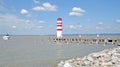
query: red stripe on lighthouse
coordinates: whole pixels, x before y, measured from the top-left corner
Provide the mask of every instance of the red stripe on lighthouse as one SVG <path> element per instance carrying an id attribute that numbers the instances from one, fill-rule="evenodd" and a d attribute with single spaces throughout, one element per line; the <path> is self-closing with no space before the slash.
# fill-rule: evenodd
<path id="1" fill-rule="evenodd" d="M 57 31 L 62 31 L 62 29 L 57 29 Z"/>
<path id="2" fill-rule="evenodd" d="M 57 25 L 57 27 L 62 27 L 62 25 Z"/>

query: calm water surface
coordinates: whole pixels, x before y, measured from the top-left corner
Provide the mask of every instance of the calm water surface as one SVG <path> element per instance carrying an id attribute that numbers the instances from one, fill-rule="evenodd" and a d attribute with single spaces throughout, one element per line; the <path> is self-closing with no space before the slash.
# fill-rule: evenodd
<path id="1" fill-rule="evenodd" d="M 0 37 L 0 67 L 53 67 L 61 60 L 69 59 L 70 58 L 81 57 L 86 55 L 90 53 L 100 51 L 104 49 L 114 47 L 118 47 L 115 45 L 105 45 L 107 46 L 99 45 L 92 45 L 92 46 L 87 44 L 85 45 L 77 45 L 79 44 L 68 45 L 47 43 L 49 41 L 47 41 L 44 43 L 39 41 L 39 37 L 35 36 L 28 36 L 30 37 L 23 36 L 25 37 L 19 36 L 12 36 L 11 39 L 6 41 L 1 38 L 3 37 Z"/>

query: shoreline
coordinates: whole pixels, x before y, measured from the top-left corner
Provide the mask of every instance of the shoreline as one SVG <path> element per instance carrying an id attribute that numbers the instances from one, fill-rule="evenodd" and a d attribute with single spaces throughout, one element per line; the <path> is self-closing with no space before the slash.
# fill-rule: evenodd
<path id="1" fill-rule="evenodd" d="M 57 67 L 97 67 L 106 66 L 106 67 L 110 66 L 119 67 L 120 65 L 120 47 L 115 48 L 105 49 L 103 50 L 98 52 L 92 53 L 89 54 L 83 57 L 79 57 L 70 59 L 63 61 L 61 61 L 59 62 Z"/>

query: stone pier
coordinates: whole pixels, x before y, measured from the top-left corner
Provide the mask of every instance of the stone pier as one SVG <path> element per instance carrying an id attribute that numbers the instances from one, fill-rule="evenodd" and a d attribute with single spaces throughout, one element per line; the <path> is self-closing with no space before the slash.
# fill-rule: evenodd
<path id="1" fill-rule="evenodd" d="M 52 41 L 54 43 L 69 44 L 115 44 L 120 45 L 120 36 L 103 36 L 99 37 L 93 36 L 85 36 L 81 37 L 77 36 L 66 36 L 59 38 L 58 38 L 54 36 L 52 36 L 51 38 L 50 36 L 50 41 Z"/>

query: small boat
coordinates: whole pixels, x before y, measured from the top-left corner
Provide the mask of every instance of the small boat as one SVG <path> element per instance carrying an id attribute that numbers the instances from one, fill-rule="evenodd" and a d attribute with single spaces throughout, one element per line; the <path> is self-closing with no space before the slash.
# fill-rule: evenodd
<path id="1" fill-rule="evenodd" d="M 10 38 L 9 34 L 8 33 L 4 36 L 3 37 L 4 40 L 9 40 Z"/>

